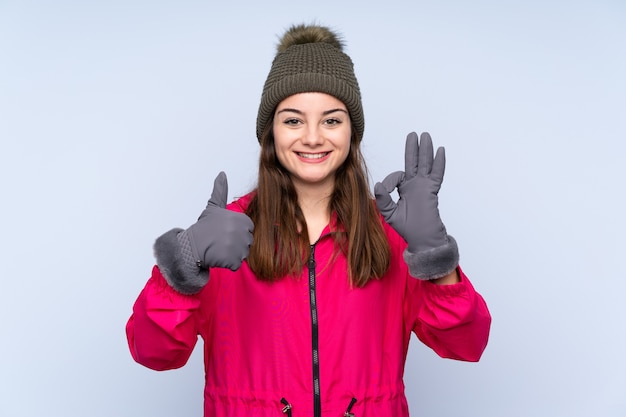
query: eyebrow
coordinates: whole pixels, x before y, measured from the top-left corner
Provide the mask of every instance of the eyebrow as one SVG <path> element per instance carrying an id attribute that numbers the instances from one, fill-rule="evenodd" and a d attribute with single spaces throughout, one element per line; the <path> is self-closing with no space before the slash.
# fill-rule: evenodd
<path id="1" fill-rule="evenodd" d="M 327 115 L 336 112 L 343 112 L 347 114 L 348 114 L 347 110 L 346 110 L 342 108 L 337 108 L 333 109 L 327 110 L 321 113 L 325 116 Z M 292 112 L 298 114 L 304 114 L 302 111 L 294 108 L 285 108 L 280 110 L 275 114 L 279 114 L 283 112 Z"/>

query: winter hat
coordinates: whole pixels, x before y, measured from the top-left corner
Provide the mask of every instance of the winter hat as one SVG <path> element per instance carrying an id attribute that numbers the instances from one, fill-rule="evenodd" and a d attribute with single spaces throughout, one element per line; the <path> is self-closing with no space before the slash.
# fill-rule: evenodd
<path id="1" fill-rule="evenodd" d="M 352 126 L 355 130 L 358 138 L 362 139 L 364 128 L 364 118 L 359 87 L 350 57 L 343 52 L 343 44 L 338 35 L 326 27 L 302 24 L 293 26 L 284 33 L 277 47 L 277 54 L 274 59 L 263 89 L 257 119 L 256 133 L 259 143 L 266 124 L 270 121 L 277 105 L 284 99 L 294 94 L 306 92 L 321 92 L 334 96 L 345 104 L 351 117 Z"/>

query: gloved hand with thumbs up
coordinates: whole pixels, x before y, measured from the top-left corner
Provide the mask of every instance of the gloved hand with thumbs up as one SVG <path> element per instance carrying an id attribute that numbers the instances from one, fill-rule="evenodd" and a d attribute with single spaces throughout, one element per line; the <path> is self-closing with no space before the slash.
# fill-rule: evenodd
<path id="1" fill-rule="evenodd" d="M 228 190 L 227 178 L 224 172 L 220 172 L 215 180 L 212 195 L 206 207 L 199 217 L 198 221 L 185 230 L 177 228 L 169 231 L 157 239 L 154 249 L 158 265 L 164 277 L 175 290 L 184 294 L 192 294 L 198 292 L 209 280 L 209 267 L 220 267 L 237 270 L 248 255 L 253 239 L 254 226 L 252 220 L 244 214 L 226 209 Z"/>
<path id="2" fill-rule="evenodd" d="M 385 219 L 409 244 L 404 256 L 411 275 L 416 278 L 429 280 L 443 277 L 454 271 L 458 264 L 459 256 L 456 241 L 448 235 L 439 214 L 438 205 L 438 193 L 442 183 L 445 169 L 445 148 L 439 148 L 433 160 L 433 143 L 428 133 L 422 133 L 420 144 L 416 133 L 412 132 L 407 137 L 405 151 L 405 171 L 394 172 L 375 185 L 375 192 L 377 207 Z M 395 203 L 389 193 L 398 188 L 399 201 Z"/>

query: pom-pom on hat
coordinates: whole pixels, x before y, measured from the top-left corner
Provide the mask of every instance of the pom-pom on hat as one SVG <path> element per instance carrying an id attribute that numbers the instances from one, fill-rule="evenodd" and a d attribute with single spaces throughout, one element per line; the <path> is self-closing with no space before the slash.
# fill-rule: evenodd
<path id="1" fill-rule="evenodd" d="M 312 92 L 322 92 L 333 96 L 345 103 L 351 118 L 352 126 L 360 140 L 363 136 L 364 126 L 364 119 L 360 91 L 350 57 L 343 52 L 343 44 L 338 35 L 326 27 L 302 24 L 293 26 L 287 30 L 280 40 L 275 57 L 263 89 L 257 119 L 256 135 L 260 143 L 263 130 L 271 119 L 277 105 L 286 98 L 297 93 Z"/>

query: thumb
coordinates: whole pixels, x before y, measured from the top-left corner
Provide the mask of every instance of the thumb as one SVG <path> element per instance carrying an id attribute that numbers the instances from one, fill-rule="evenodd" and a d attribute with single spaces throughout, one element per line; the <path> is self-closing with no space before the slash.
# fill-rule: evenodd
<path id="1" fill-rule="evenodd" d="M 225 208 L 227 203 L 228 189 L 228 184 L 226 175 L 222 170 L 214 180 L 214 187 L 211 196 L 210 200 L 208 202 L 207 207 L 212 206 L 216 206 L 221 208 Z"/>

